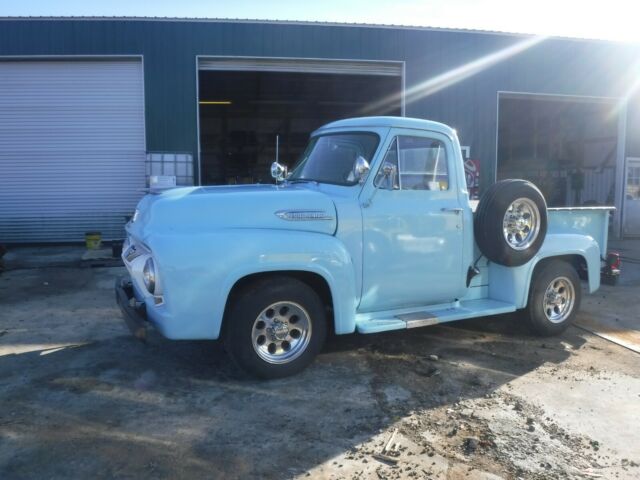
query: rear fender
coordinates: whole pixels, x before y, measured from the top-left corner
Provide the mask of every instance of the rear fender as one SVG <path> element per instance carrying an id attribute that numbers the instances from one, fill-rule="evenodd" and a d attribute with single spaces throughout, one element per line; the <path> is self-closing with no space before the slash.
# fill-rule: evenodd
<path id="1" fill-rule="evenodd" d="M 544 242 L 538 253 L 526 264 L 516 267 L 510 267 L 489 263 L 489 296 L 494 299 L 515 304 L 517 308 L 524 308 L 528 301 L 529 291 L 536 265 L 544 259 L 569 255 L 577 255 L 583 258 L 587 266 L 588 276 L 589 294 L 594 292 L 600 287 L 600 260 L 601 254 L 599 246 L 596 240 L 589 236 L 577 234 L 547 234 Z"/>

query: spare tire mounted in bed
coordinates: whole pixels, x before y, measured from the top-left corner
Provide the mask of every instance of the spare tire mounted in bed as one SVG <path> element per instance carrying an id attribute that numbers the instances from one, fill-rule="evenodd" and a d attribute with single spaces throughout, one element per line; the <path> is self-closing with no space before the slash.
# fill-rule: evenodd
<path id="1" fill-rule="evenodd" d="M 544 240 L 547 229 L 547 209 L 545 200 L 539 189 L 533 183 L 523 180 L 504 180 L 496 183 L 490 187 L 481 199 L 475 217 L 474 228 L 476 241 L 481 252 L 491 261 L 507 266 L 519 266 L 529 261 L 539 250 Z"/>

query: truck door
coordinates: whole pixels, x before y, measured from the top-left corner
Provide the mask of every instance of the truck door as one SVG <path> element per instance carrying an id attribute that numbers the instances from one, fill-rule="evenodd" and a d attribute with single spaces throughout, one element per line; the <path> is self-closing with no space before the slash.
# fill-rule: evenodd
<path id="1" fill-rule="evenodd" d="M 372 172 L 375 191 L 362 192 L 369 197 L 362 202 L 363 228 L 363 288 L 359 312 L 366 312 L 450 302 L 464 295 L 466 288 L 463 266 L 464 216 L 456 186 L 456 160 L 450 138 L 434 132 L 393 129 L 389 135 L 385 152 L 377 170 Z"/>

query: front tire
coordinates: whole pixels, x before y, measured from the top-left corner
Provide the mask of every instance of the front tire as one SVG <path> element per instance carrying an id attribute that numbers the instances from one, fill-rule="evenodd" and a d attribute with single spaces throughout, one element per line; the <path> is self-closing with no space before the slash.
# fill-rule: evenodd
<path id="1" fill-rule="evenodd" d="M 539 335 L 544 336 L 558 335 L 567 329 L 572 323 L 579 308 L 581 300 L 581 285 L 579 276 L 574 267 L 565 261 L 559 260 L 552 260 L 541 266 L 535 273 L 530 290 L 529 301 L 524 313 L 532 330 Z"/>
<path id="2" fill-rule="evenodd" d="M 327 322 L 324 306 L 320 298 L 310 286 L 298 279 L 282 276 L 274 276 L 254 282 L 243 289 L 234 299 L 225 319 L 225 347 L 239 368 L 254 376 L 265 379 L 280 378 L 296 374 L 308 366 L 320 351 L 326 338 Z"/>

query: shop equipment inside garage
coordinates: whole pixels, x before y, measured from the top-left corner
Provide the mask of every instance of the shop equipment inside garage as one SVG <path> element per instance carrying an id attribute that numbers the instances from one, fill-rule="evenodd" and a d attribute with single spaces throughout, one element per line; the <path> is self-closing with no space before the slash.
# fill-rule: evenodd
<path id="1" fill-rule="evenodd" d="M 324 124 L 344 118 L 368 115 L 401 115 L 401 66 L 375 63 L 321 62 L 285 62 L 279 61 L 242 63 L 225 60 L 224 63 L 212 61 L 202 62 L 199 74 L 199 112 L 201 180 L 204 185 L 270 183 L 269 166 L 276 156 L 276 137 L 279 145 L 279 161 L 289 167 L 293 166 L 305 147 L 311 132 Z M 393 101 L 377 106 L 381 99 L 393 98 Z M 243 70 L 226 70 L 232 68 Z"/>
<path id="2" fill-rule="evenodd" d="M 499 97 L 498 158 L 498 179 L 523 178 L 530 180 L 540 188 L 550 206 L 615 205 L 615 196 L 616 157 L 618 145 L 618 116 L 615 102 L 609 99 L 596 99 L 580 97 L 509 94 L 501 93 Z"/>

